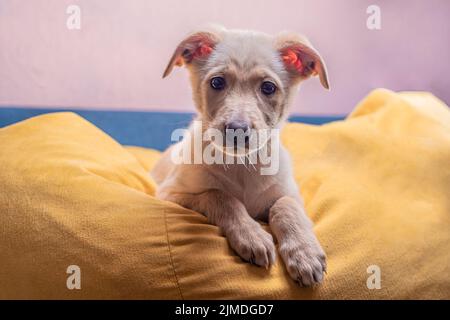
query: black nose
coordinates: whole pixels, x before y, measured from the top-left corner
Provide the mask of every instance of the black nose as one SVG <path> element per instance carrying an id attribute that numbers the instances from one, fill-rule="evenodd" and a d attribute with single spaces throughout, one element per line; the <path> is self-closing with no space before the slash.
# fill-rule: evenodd
<path id="1" fill-rule="evenodd" d="M 248 123 L 244 121 L 234 121 L 227 123 L 225 126 L 225 133 L 227 136 L 227 140 L 228 140 L 236 145 L 238 142 L 238 137 L 240 134 L 244 134 L 244 141 L 247 146 L 249 142 L 250 132 L 250 127 Z M 234 137 L 232 139 L 230 135 Z M 236 133 L 236 130 L 240 130 L 238 131 Z M 233 131 L 231 132 L 228 131 Z"/>

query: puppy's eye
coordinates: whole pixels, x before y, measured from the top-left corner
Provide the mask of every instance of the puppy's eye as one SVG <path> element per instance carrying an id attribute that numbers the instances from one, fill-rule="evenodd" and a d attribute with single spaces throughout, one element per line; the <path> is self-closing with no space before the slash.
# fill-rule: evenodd
<path id="1" fill-rule="evenodd" d="M 223 90 L 225 88 L 226 82 L 224 78 L 222 77 L 213 77 L 210 82 L 211 87 L 215 90 Z"/>
<path id="2" fill-rule="evenodd" d="M 274 94 L 277 88 L 275 84 L 269 81 L 264 81 L 261 86 L 261 92 L 265 95 L 270 95 Z"/>

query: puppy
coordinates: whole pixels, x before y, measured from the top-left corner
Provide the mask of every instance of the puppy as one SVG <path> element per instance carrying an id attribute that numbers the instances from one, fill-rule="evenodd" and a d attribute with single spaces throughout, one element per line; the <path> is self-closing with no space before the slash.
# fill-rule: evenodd
<path id="1" fill-rule="evenodd" d="M 279 252 L 291 277 L 302 286 L 310 286 L 321 282 L 326 271 L 326 256 L 313 231 L 313 226 L 305 211 L 303 201 L 293 177 L 289 155 L 283 147 L 279 146 L 279 169 L 274 175 L 262 175 L 257 169 L 261 164 L 252 165 L 252 169 L 244 164 L 225 165 L 200 163 L 194 164 L 176 164 L 171 161 L 171 154 L 177 146 L 192 145 L 192 135 L 167 150 L 151 172 L 158 185 L 156 196 L 204 214 L 210 223 L 217 225 L 226 237 L 232 249 L 244 260 L 266 268 L 274 263 L 276 257 L 273 236 L 265 231 L 256 220 L 267 221 L 278 243 Z M 164 73 L 164 78 L 172 71 L 173 67 L 185 65 L 189 69 L 194 101 L 198 112 L 196 119 L 201 121 L 201 130 L 216 129 L 221 131 L 238 130 L 247 134 L 252 131 L 281 128 L 286 120 L 291 102 L 301 81 L 318 74 L 322 86 L 329 89 L 326 67 L 321 57 L 306 39 L 294 34 L 284 33 L 274 37 L 258 32 L 238 30 L 228 30 L 221 27 L 214 27 L 191 34 L 178 45 Z M 268 146 L 269 142 L 259 142 Z"/>

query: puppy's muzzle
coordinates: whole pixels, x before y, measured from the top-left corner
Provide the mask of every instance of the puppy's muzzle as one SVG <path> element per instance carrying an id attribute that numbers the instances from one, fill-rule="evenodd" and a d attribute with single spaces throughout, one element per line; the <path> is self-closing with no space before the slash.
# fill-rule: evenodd
<path id="1" fill-rule="evenodd" d="M 251 133 L 251 126 L 248 122 L 244 121 L 231 121 L 225 125 L 225 130 L 226 143 L 229 145 L 233 145 L 236 147 L 248 147 Z"/>

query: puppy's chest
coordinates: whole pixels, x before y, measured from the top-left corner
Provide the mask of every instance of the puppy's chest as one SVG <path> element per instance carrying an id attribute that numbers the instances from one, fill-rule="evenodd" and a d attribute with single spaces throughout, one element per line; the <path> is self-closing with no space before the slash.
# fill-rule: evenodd
<path id="1" fill-rule="evenodd" d="M 279 186 L 278 188 L 277 180 L 270 177 L 255 177 L 257 178 L 239 176 L 233 181 L 228 180 L 225 184 L 225 190 L 229 192 L 243 203 L 251 217 L 265 220 L 271 205 L 280 197 Z"/>

